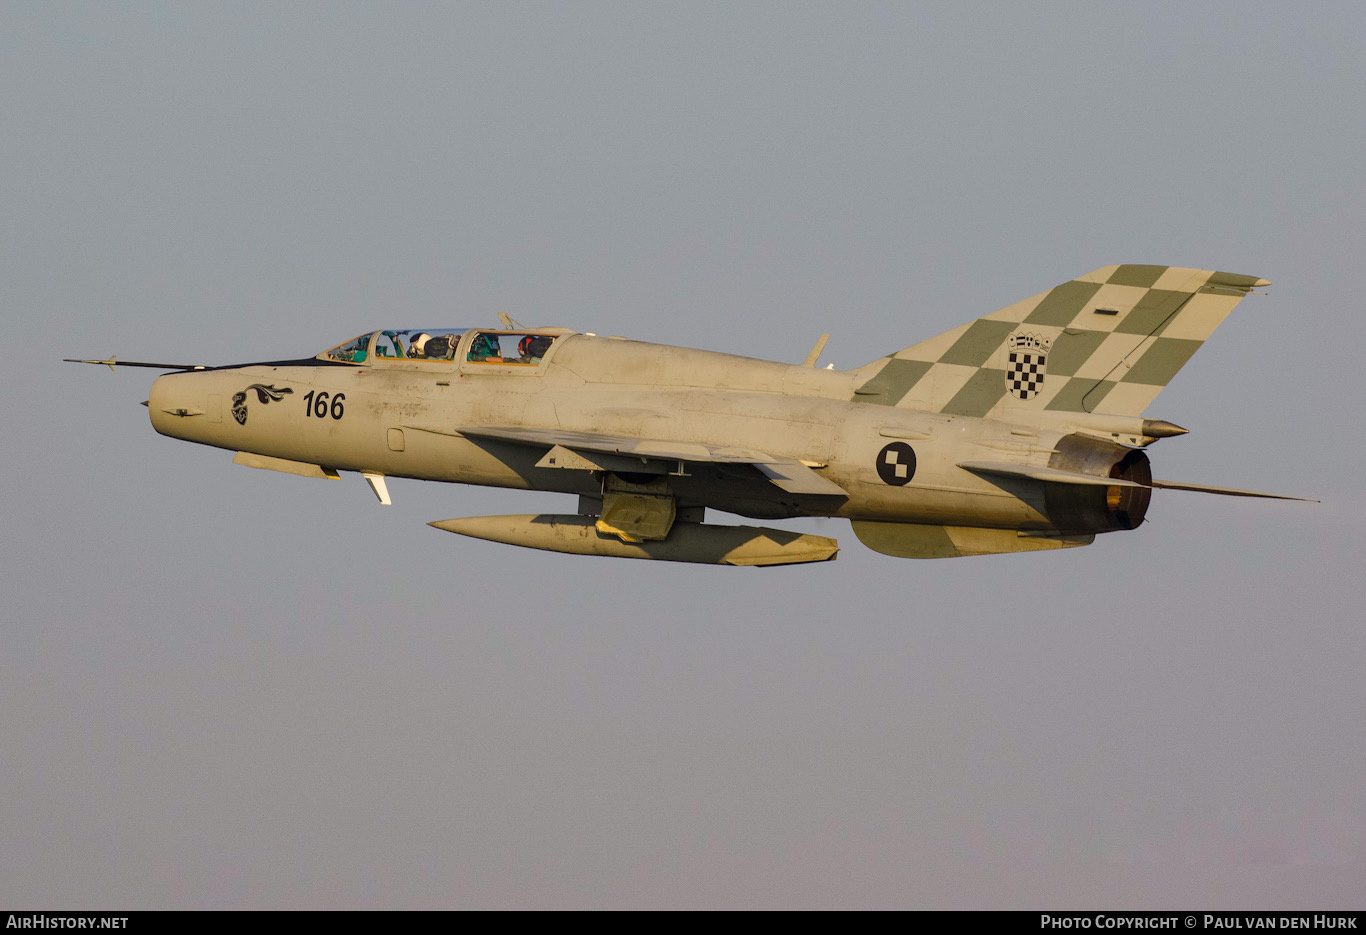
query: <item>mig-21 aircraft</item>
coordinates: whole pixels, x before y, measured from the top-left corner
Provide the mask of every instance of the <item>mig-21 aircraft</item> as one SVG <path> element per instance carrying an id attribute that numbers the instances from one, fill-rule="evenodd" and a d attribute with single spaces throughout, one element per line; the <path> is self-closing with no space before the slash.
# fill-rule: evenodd
<path id="1" fill-rule="evenodd" d="M 559 327 L 522 328 L 505 315 L 499 328 L 388 329 L 367 333 L 308 358 L 226 366 L 181 366 L 110 360 L 76 362 L 163 368 L 145 403 L 160 434 L 234 451 L 237 464 L 320 479 L 358 471 L 383 503 L 389 503 L 386 476 L 560 492 L 577 497 L 577 510 L 563 514 L 480 516 L 431 522 L 440 529 L 499 542 L 569 553 L 733 565 L 776 565 L 832 559 L 839 548 L 832 538 L 762 527 L 705 523 L 706 509 L 755 518 L 844 517 L 865 546 L 893 557 L 934 558 L 1066 548 L 1090 544 L 1097 534 L 1139 527 L 1155 487 L 1264 498 L 1271 494 L 1152 479 L 1146 447 L 1187 430 L 1143 412 L 1246 293 L 1270 283 L 1254 276 L 1150 265 L 1107 266 L 854 370 L 816 368 L 825 335 L 801 366 L 578 332 Z"/>

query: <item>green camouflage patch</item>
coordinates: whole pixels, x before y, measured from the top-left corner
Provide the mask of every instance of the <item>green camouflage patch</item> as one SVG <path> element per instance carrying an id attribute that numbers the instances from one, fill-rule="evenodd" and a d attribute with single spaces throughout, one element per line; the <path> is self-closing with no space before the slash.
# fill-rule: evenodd
<path id="1" fill-rule="evenodd" d="M 1115 333 L 1150 335 L 1157 333 L 1180 309 L 1192 297 L 1190 293 L 1154 289 L 1150 289 L 1143 297 L 1115 328 Z"/>
<path id="2" fill-rule="evenodd" d="M 1127 383 L 1141 383 L 1164 387 L 1204 342 L 1199 341 L 1173 338 L 1158 338 L 1121 380 Z"/>
<path id="3" fill-rule="evenodd" d="M 1107 332 L 1095 331 L 1081 331 L 1067 330 L 1058 336 L 1047 356 L 1047 374 L 1051 376 L 1067 377 L 1073 375 L 1092 355 L 1107 336 Z"/>
<path id="4" fill-rule="evenodd" d="M 941 410 L 946 413 L 973 416 L 985 416 L 1006 393 L 1005 371 L 996 369 L 980 368 Z"/>
<path id="5" fill-rule="evenodd" d="M 1071 323 L 1078 313 L 1082 311 L 1101 287 L 1100 283 L 1083 282 L 1074 280 L 1060 285 L 1051 290 L 1031 313 L 1024 319 L 1025 323 L 1040 325 L 1065 326 Z"/>
<path id="6" fill-rule="evenodd" d="M 1112 381 L 1098 381 L 1087 378 L 1071 378 L 1044 408 L 1048 410 L 1074 412 L 1086 412 L 1095 410 L 1086 406 L 1085 401 L 1089 396 L 1096 403 L 1116 384 Z"/>
<path id="7" fill-rule="evenodd" d="M 1245 293 L 1259 284 L 1268 285 L 1259 277 L 1221 272 L 1214 272 L 1207 280 L 1208 284 L 1212 285 L 1236 287 Z"/>
<path id="8" fill-rule="evenodd" d="M 1014 323 L 984 319 L 977 319 L 968 329 L 940 359 L 939 363 L 980 367 L 986 363 L 992 354 L 1000 347 L 1012 330 L 1017 327 Z"/>
<path id="9" fill-rule="evenodd" d="M 1118 267 L 1108 280 L 1109 284 L 1151 288 L 1157 281 L 1170 267 L 1162 266 L 1125 264 Z"/>
<path id="10" fill-rule="evenodd" d="M 886 365 L 875 376 L 859 387 L 853 401 L 890 406 L 894 406 L 902 400 L 911 389 L 933 366 L 932 362 L 899 359 L 894 357 L 887 359 Z"/>

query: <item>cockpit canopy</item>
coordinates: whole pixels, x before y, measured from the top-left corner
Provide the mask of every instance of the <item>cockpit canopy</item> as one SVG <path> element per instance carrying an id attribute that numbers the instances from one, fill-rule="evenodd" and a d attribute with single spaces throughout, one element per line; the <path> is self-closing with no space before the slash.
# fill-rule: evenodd
<path id="1" fill-rule="evenodd" d="M 567 332 L 561 329 L 538 331 L 504 331 L 457 328 L 426 329 L 382 330 L 364 334 L 324 352 L 320 358 L 346 363 L 361 364 L 379 360 L 442 362 L 465 362 L 477 364 L 498 364 L 506 366 L 538 366 L 555 341 Z"/>

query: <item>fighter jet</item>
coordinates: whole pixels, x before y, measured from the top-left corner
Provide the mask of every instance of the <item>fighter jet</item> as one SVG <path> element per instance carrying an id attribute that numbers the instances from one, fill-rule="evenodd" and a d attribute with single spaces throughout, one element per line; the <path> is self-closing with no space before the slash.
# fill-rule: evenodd
<path id="1" fill-rule="evenodd" d="M 890 557 L 937 558 L 1071 548 L 1090 544 L 1098 534 L 1138 528 L 1156 488 L 1264 498 L 1272 494 L 1153 479 L 1146 447 L 1188 430 L 1144 414 L 1154 399 L 1246 294 L 1270 283 L 1253 276 L 1153 265 L 1107 266 L 853 370 L 817 369 L 825 335 L 800 366 L 579 332 L 561 327 L 524 328 L 505 316 L 500 327 L 377 329 L 307 358 L 221 367 L 90 360 L 77 362 L 170 369 L 154 381 L 147 404 L 157 433 L 235 452 L 236 464 L 316 478 L 358 471 L 385 505 L 390 477 L 560 492 L 577 498 L 577 509 L 563 514 L 483 516 L 433 521 L 437 529 L 514 545 L 577 554 L 762 567 L 833 559 L 839 544 L 828 537 L 763 527 L 706 523 L 707 509 L 752 518 L 835 517 L 847 518 L 861 543 Z"/>

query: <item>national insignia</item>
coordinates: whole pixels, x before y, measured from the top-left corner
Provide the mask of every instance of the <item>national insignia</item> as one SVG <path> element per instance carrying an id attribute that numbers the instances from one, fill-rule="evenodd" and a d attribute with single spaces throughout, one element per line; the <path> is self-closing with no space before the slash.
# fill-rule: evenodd
<path id="1" fill-rule="evenodd" d="M 1052 342 L 1048 337 L 1030 332 L 1018 332 L 1009 336 L 1007 343 L 1007 364 L 1005 374 L 1006 387 L 1012 395 L 1021 400 L 1027 400 L 1038 394 L 1044 382 L 1046 358 Z"/>

